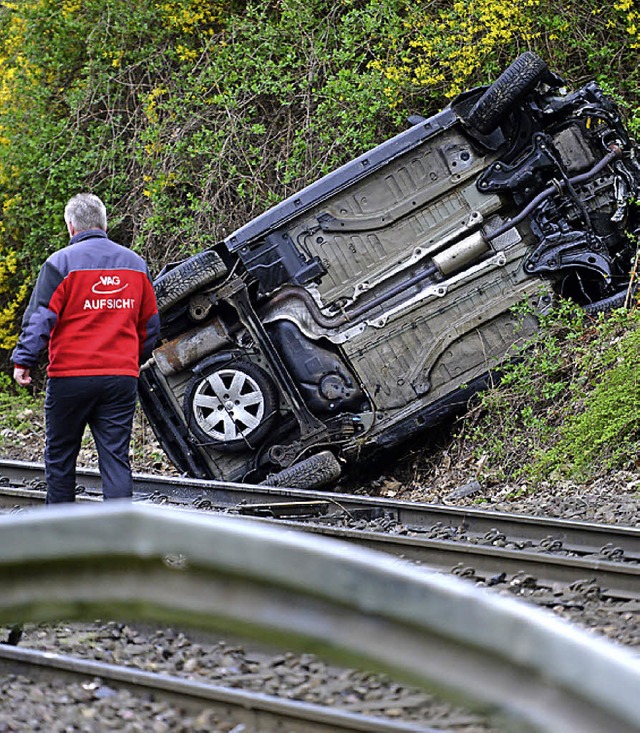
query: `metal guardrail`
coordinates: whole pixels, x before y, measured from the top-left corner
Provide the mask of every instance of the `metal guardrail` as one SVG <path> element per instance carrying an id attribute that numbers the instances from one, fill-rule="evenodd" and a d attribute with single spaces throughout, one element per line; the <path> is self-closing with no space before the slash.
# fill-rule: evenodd
<path id="1" fill-rule="evenodd" d="M 47 507 L 0 518 L 0 623 L 106 618 L 188 624 L 211 630 L 228 632 L 318 654 L 333 662 L 381 671 L 486 712 L 498 712 L 528 730 L 555 733 L 630 733 L 640 731 L 640 660 L 628 650 L 569 625 L 548 612 L 448 575 L 440 575 L 376 552 L 355 548 L 337 541 L 261 525 L 233 517 L 205 515 L 125 502 L 111 502 L 94 506 Z"/>

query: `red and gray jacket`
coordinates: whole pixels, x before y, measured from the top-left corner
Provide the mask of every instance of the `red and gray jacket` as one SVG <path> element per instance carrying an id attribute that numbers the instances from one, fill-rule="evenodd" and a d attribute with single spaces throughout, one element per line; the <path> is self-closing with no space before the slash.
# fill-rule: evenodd
<path id="1" fill-rule="evenodd" d="M 12 356 L 14 364 L 26 368 L 34 368 L 40 354 L 49 342 L 49 363 L 47 372 L 50 377 L 113 375 L 138 376 L 140 363 L 149 356 L 159 333 L 159 319 L 155 295 L 146 264 L 142 258 L 129 249 L 111 241 L 103 230 L 93 229 L 75 234 L 67 247 L 52 254 L 42 267 L 22 322 L 21 335 Z"/>

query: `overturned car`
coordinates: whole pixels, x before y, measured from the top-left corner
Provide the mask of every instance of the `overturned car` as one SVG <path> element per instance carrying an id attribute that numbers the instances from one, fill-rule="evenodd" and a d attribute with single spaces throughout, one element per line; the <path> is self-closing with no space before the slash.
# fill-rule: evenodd
<path id="1" fill-rule="evenodd" d="M 197 477 L 311 488 L 337 479 L 341 471 L 439 422 L 485 385 L 488 376 L 516 342 L 537 328 L 536 316 L 564 296 L 596 312 L 624 304 L 640 226 L 640 164 L 638 149 L 625 131 L 616 107 L 593 82 L 571 93 L 539 57 L 527 51 L 490 86 L 468 91 L 432 118 L 412 118 L 410 128 L 326 176 L 241 227 L 216 247 L 164 269 L 154 282 L 163 324 L 162 341 L 140 374 L 141 403 L 165 452 L 182 472 Z M 512 308 L 526 300 L 531 308 L 523 326 L 512 313 Z"/>

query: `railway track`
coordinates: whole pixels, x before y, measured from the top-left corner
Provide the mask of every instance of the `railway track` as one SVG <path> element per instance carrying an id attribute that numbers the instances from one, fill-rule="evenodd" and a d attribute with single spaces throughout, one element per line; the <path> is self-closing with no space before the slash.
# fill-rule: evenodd
<path id="1" fill-rule="evenodd" d="M 221 512 L 238 515 L 251 522 L 274 524 L 285 529 L 323 534 L 414 560 L 441 571 L 452 572 L 492 585 L 533 581 L 536 588 L 548 587 L 550 598 L 561 594 L 555 586 L 589 582 L 598 588 L 599 598 L 624 599 L 619 608 L 620 621 L 640 600 L 639 529 L 501 514 L 449 507 L 440 507 L 367 497 L 302 491 L 149 476 L 135 476 L 135 501 L 160 503 L 191 512 Z M 134 690 L 140 698 L 166 699 L 179 710 L 198 708 L 219 710 L 224 721 L 237 720 L 240 731 L 251 714 L 250 729 L 267 733 L 272 730 L 311 731 L 435 731 L 422 723 L 393 721 L 276 698 L 184 679 L 48 654 L 41 655 L 46 666 L 54 664 L 49 672 L 31 665 L 37 653 L 21 649 L 3 650 L 0 644 L 0 671 L 36 679 L 42 674 L 57 679 L 70 673 L 84 675 L 85 683 Z M 9 511 L 39 504 L 44 500 L 42 465 L 0 461 L 0 501 Z M 80 502 L 101 501 L 98 474 L 79 471 Z M 26 651 L 32 658 L 15 657 Z M 565 604 L 566 597 L 552 604 Z"/>
<path id="2" fill-rule="evenodd" d="M 288 529 L 316 533 L 392 554 L 443 572 L 450 572 L 492 585 L 505 582 L 532 583 L 552 589 L 558 585 L 590 584 L 605 597 L 640 600 L 640 528 L 615 526 L 429 505 L 378 498 L 156 476 L 136 475 L 134 479 L 135 500 L 162 503 L 192 511 L 216 511 L 236 514 L 257 522 L 273 523 Z M 43 468 L 40 464 L 0 461 L 0 505 L 10 509 L 44 502 Z M 100 501 L 99 475 L 94 471 L 78 471 L 79 501 Z"/>
<path id="3" fill-rule="evenodd" d="M 155 700 L 165 701 L 178 708 L 192 712 L 206 709 L 212 711 L 228 724 L 232 723 L 240 730 L 255 730 L 264 733 L 274 733 L 285 730 L 289 733 L 445 733 L 439 730 L 420 724 L 332 709 L 328 707 L 215 685 L 171 675 L 152 673 L 128 667 L 29 649 L 0 645 L 0 672 L 6 680 L 6 675 L 20 675 L 40 684 L 63 680 L 68 684 L 78 683 L 108 689 L 126 689 L 138 697 L 150 696 Z"/>

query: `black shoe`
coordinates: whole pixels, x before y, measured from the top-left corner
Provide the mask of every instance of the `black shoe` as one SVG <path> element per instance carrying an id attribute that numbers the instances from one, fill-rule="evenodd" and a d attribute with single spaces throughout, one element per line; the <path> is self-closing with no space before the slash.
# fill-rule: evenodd
<path id="1" fill-rule="evenodd" d="M 22 624 L 17 624 L 12 626 L 9 632 L 7 639 L 4 643 L 13 646 L 17 646 L 23 635 L 23 628 Z"/>

